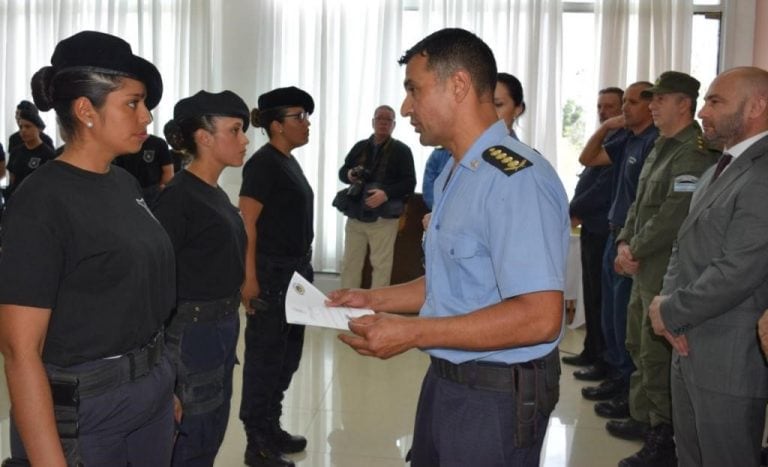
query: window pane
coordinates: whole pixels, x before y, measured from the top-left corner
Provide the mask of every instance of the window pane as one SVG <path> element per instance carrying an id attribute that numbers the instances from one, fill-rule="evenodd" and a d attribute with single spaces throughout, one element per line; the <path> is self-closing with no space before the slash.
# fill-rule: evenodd
<path id="1" fill-rule="evenodd" d="M 717 74 L 718 70 L 718 54 L 720 39 L 720 17 L 709 17 L 703 14 L 695 14 L 693 19 L 692 38 L 693 47 L 691 61 L 692 75 L 698 79 L 701 83 L 700 97 L 698 109 L 703 105 L 703 98 L 709 85 Z"/>
<path id="2" fill-rule="evenodd" d="M 586 52 L 596 50 L 594 31 L 594 13 L 563 13 L 563 55 L 561 87 L 562 134 L 558 136 L 558 172 L 569 196 L 572 195 L 582 168 L 578 161 L 578 157 L 586 141 L 594 130 L 597 122 L 596 111 L 596 100 L 597 92 L 594 74 L 594 54 Z"/>

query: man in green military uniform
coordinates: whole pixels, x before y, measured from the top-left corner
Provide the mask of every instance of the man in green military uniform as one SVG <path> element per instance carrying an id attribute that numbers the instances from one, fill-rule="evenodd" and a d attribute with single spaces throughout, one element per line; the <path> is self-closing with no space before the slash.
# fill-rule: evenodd
<path id="1" fill-rule="evenodd" d="M 651 94 L 652 98 L 649 108 L 660 135 L 646 161 L 640 175 L 636 199 L 630 208 L 624 228 L 617 238 L 618 252 L 615 265 L 617 272 L 635 276 L 628 309 L 627 330 L 627 348 L 637 369 L 630 378 L 630 419 L 626 421 L 610 421 L 607 430 L 620 438 L 645 437 L 645 444 L 639 452 L 621 461 L 620 467 L 677 465 L 671 420 L 670 369 L 671 349 L 664 339 L 654 334 L 647 312 L 653 297 L 659 293 L 677 232 L 687 214 L 691 197 L 703 172 L 716 161 L 717 153 L 708 149 L 703 142 L 701 128 L 693 119 L 700 84 L 695 78 L 683 73 L 671 71 L 661 74 L 654 86 L 643 91 L 643 95 Z"/>

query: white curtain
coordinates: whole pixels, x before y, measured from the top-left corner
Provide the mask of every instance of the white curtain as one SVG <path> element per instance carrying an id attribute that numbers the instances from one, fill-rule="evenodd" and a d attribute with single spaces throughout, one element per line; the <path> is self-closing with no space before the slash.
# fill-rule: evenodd
<path id="1" fill-rule="evenodd" d="M 664 71 L 673 70 L 691 73 L 692 28 L 693 20 L 693 0 L 596 0 L 595 7 L 600 59 L 596 61 L 599 88 L 610 86 L 624 87 L 638 80 L 647 80 L 652 82 Z"/>
<path id="2" fill-rule="evenodd" d="M 229 0 L 224 3 L 228 11 L 237 11 L 237 15 L 228 15 L 223 25 L 222 86 L 237 92 L 254 108 L 259 95 L 277 87 L 296 86 L 310 92 L 317 106 L 311 118 L 310 140 L 307 145 L 294 151 L 315 193 L 315 225 L 314 266 L 317 271 L 338 271 L 342 254 L 344 217 L 330 205 L 334 195 L 341 187 L 337 173 L 347 152 L 355 142 L 371 135 L 373 110 L 382 103 L 399 109 L 402 97 L 402 71 L 396 62 L 402 52 L 401 35 L 402 2 L 382 0 L 369 1 L 343 0 L 303 1 L 299 0 Z M 240 169 L 225 172 L 222 184 L 235 197 L 240 184 Z M 261 130 L 249 131 L 252 151 L 267 141 Z M 395 136 L 401 139 L 414 132 L 400 119 Z"/>
<path id="3" fill-rule="evenodd" d="M 387 103 L 399 111 L 403 96 L 404 69 L 396 64 L 403 51 L 431 32 L 444 27 L 462 27 L 472 31 L 486 41 L 495 53 L 498 69 L 516 75 L 523 84 L 527 109 L 517 129 L 522 140 L 537 148 L 557 167 L 557 141 L 561 131 L 560 86 L 561 74 L 562 0 L 208 0 L 0 0 L 0 128 L 4 142 L 16 127 L 12 112 L 20 99 L 30 99 L 29 80 L 33 72 L 48 63 L 56 41 L 82 29 L 93 29 L 116 34 L 130 42 L 135 52 L 154 62 L 164 76 L 165 94 L 156 112 L 152 131 L 159 135 L 177 100 L 201 89 L 213 90 L 232 89 L 254 107 L 260 94 L 277 87 L 294 85 L 309 91 L 316 101 L 309 144 L 295 152 L 316 193 L 315 268 L 322 271 L 337 271 L 342 257 L 344 218 L 330 205 L 334 194 L 341 187 L 336 174 L 352 143 L 369 135 L 374 107 Z M 596 0 L 597 29 L 601 35 L 597 75 L 600 86 L 625 84 L 640 79 L 653 79 L 665 69 L 690 70 L 692 0 Z M 407 121 L 399 117 L 394 136 L 412 146 L 419 180 L 430 148 L 423 148 Z M 227 169 L 220 181 L 235 203 L 240 185 L 240 169 Z M 261 132 L 250 130 L 251 152 L 267 141 Z M 50 112 L 43 114 L 52 134 L 56 117 Z"/>
<path id="4" fill-rule="evenodd" d="M 276 87 L 296 85 L 311 93 L 318 105 L 312 118 L 310 143 L 295 152 L 316 194 L 314 264 L 317 270 L 338 271 L 342 255 L 344 218 L 331 205 L 331 200 L 340 187 L 337 174 L 347 152 L 356 141 L 370 135 L 373 109 L 380 104 L 388 104 L 398 110 L 404 96 L 402 85 L 405 70 L 396 64 L 403 51 L 428 34 L 444 27 L 463 27 L 476 33 L 494 49 L 500 71 L 511 72 L 520 78 L 524 86 L 528 108 L 518 133 L 555 163 L 557 130 L 560 126 L 558 84 L 560 57 L 560 0 L 491 0 L 480 2 L 468 0 L 423 0 L 419 3 L 409 1 L 409 8 L 404 10 L 402 1 L 321 0 L 310 2 L 295 0 L 266 0 L 258 2 L 237 0 L 225 3 L 239 13 L 227 19 L 224 25 L 222 44 L 241 43 L 240 47 L 223 49 L 222 85 L 233 89 L 255 106 L 259 94 Z M 394 136 L 410 145 L 413 151 L 419 180 L 425 160 L 432 148 L 421 147 L 418 138 L 406 120 L 399 118 Z M 236 193 L 240 180 L 240 171 L 229 170 L 223 179 L 229 193 Z M 257 132 L 250 132 L 254 150 L 266 140 Z"/>
<path id="5" fill-rule="evenodd" d="M 521 81 L 527 106 L 526 112 L 520 120 L 517 132 L 521 139 L 541 152 L 556 167 L 557 137 L 561 128 L 559 86 L 561 63 L 561 34 L 562 8 L 560 0 L 488 0 L 480 2 L 471 0 L 421 0 L 420 9 L 422 24 L 421 36 L 444 27 L 460 27 L 472 31 L 484 40 L 493 50 L 499 71 L 513 74 Z"/>
<path id="6" fill-rule="evenodd" d="M 317 270 L 338 271 L 342 255 L 344 218 L 330 204 L 340 186 L 336 173 L 351 145 L 370 134 L 374 107 L 387 103 L 399 111 L 404 93 L 402 85 L 405 70 L 396 64 L 404 49 L 440 27 L 465 27 L 487 41 L 496 54 L 499 70 L 515 74 L 523 83 L 528 108 L 517 133 L 556 163 L 556 136 L 559 129 L 560 0 L 409 0 L 407 9 L 401 0 L 261 0 L 257 2 L 250 0 L 32 0 L 28 1 L 0 1 L 0 41 L 4 50 L 0 63 L 0 126 L 8 137 L 16 129 L 12 111 L 18 100 L 30 98 L 29 77 L 48 62 L 57 41 L 82 29 L 93 29 L 116 34 L 130 42 L 135 52 L 154 62 L 163 74 L 166 92 L 155 114 L 154 133 L 161 134 L 163 124 L 171 117 L 174 102 L 201 89 L 215 90 L 232 89 L 255 107 L 259 95 L 273 88 L 294 85 L 309 91 L 316 101 L 309 144 L 295 152 L 316 193 L 315 266 Z M 412 146 L 419 179 L 430 148 L 422 147 L 407 121 L 399 117 L 394 136 Z M 240 169 L 227 169 L 220 181 L 235 203 L 240 184 Z M 249 131 L 252 152 L 267 140 L 261 131 Z M 43 116 L 52 129 L 56 117 L 50 111 Z"/>
<path id="7" fill-rule="evenodd" d="M 206 2 L 191 0 L 45 0 L 19 1 L 0 1 L 0 42 L 2 49 L 0 56 L 0 121 L 4 143 L 15 130 L 14 108 L 21 99 L 31 100 L 30 77 L 40 68 L 50 64 L 50 58 L 57 41 L 83 30 L 96 30 L 120 36 L 131 44 L 133 51 L 156 64 L 164 79 L 164 96 L 159 106 L 153 113 L 155 121 L 150 131 L 162 136 L 162 126 L 171 117 L 174 103 L 181 97 L 189 95 L 190 91 L 212 85 L 218 69 L 213 54 L 214 25 L 218 17 L 218 1 Z M 42 116 L 55 143 L 62 143 L 55 131 L 55 116 L 53 112 L 43 112 Z"/>

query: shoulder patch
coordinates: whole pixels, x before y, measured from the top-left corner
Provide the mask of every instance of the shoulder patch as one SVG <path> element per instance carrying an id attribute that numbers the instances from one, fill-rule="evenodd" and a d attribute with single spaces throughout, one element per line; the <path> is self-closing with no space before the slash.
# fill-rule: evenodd
<path id="1" fill-rule="evenodd" d="M 699 178 L 693 175 L 680 175 L 674 178 L 674 185 L 673 192 L 694 192 L 698 184 Z"/>
<path id="2" fill-rule="evenodd" d="M 483 159 L 501 171 L 508 176 L 533 165 L 529 160 L 511 150 L 504 146 L 494 146 L 483 152 Z"/>

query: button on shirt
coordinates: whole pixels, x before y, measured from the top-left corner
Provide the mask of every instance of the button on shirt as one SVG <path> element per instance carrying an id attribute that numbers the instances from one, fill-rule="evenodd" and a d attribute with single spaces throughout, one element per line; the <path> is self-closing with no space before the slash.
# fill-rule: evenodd
<path id="1" fill-rule="evenodd" d="M 426 272 L 426 299 L 419 315 L 425 317 L 460 316 L 519 295 L 542 291 L 563 291 L 565 282 L 565 264 L 569 240 L 569 222 L 567 197 L 558 176 L 550 164 L 537 152 L 509 136 L 502 120 L 486 130 L 463 157 L 452 173 L 449 163 L 435 182 L 435 205 L 425 240 Z M 528 361 L 545 356 L 555 348 L 563 333 L 552 342 L 504 350 L 474 351 L 440 348 L 426 349 L 430 355 L 458 363 L 473 360 L 510 364 Z M 487 148 L 501 144 L 529 161 L 532 165 L 509 175 L 484 160 L 483 153 Z"/>

